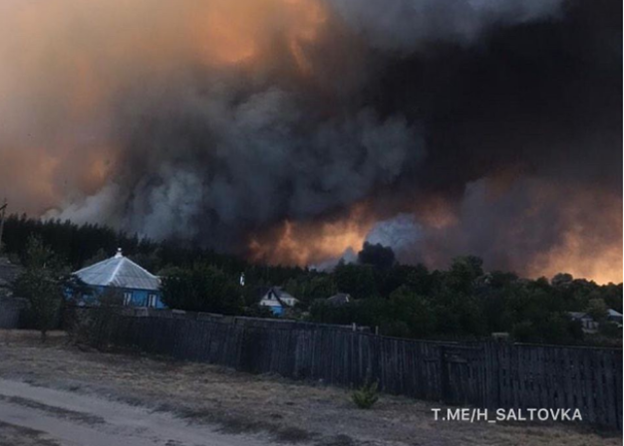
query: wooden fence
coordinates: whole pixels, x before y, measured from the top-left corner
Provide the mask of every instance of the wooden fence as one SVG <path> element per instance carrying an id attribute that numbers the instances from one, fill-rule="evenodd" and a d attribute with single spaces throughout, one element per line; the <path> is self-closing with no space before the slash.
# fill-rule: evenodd
<path id="1" fill-rule="evenodd" d="M 367 381 L 377 381 L 382 392 L 459 405 L 469 405 L 486 408 L 549 408 L 580 409 L 584 422 L 622 430 L 622 350 L 611 349 L 485 342 L 464 344 L 393 338 L 328 325 L 249 321 L 242 323 L 231 318 L 143 317 L 119 316 L 108 340 L 116 345 L 135 348 L 151 353 L 172 356 L 179 359 L 224 365 L 249 373 L 276 373 L 288 378 L 321 380 L 325 383 L 348 387 L 360 385 Z"/>

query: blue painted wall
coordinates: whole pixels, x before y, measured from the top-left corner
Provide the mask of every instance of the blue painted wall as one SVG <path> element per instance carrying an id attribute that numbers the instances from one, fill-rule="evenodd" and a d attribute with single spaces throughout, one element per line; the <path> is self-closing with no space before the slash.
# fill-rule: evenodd
<path id="1" fill-rule="evenodd" d="M 281 316 L 282 315 L 284 311 L 282 307 L 280 306 L 273 306 L 271 307 L 270 307 L 273 314 L 277 316 Z"/>
<path id="2" fill-rule="evenodd" d="M 131 294 L 129 306 L 146 307 L 148 304 L 148 299 L 149 295 L 154 295 L 156 296 L 154 309 L 155 308 L 161 309 L 166 308 L 161 299 L 161 293 L 158 289 L 157 291 L 149 290 L 133 289 L 115 288 L 125 295 L 127 293 Z M 96 303 L 99 295 L 103 294 L 108 288 L 101 286 L 88 287 L 94 292 L 90 295 L 84 293 L 81 299 L 86 305 L 92 305 Z M 67 292 L 67 297 L 71 297 L 70 292 Z"/>

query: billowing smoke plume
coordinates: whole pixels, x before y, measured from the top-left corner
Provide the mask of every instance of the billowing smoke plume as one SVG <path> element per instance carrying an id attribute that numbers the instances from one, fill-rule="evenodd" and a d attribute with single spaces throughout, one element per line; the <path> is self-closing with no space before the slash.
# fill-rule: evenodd
<path id="1" fill-rule="evenodd" d="M 533 275 L 564 269 L 606 280 L 622 278 L 585 265 L 579 253 L 588 251 L 598 260 L 621 256 L 621 219 L 621 193 L 619 188 L 621 152 L 621 26 L 617 2 L 545 0 L 401 0 L 394 2 L 331 0 L 183 0 L 168 7 L 149 0 L 110 0 L 27 2 L 9 0 L 0 7 L 0 56 L 11 63 L 0 66 L 0 188 L 19 209 L 79 221 L 96 221 L 155 238 L 177 238 L 272 262 L 319 263 L 348 249 L 358 250 L 366 238 L 394 247 L 400 259 L 442 266 L 453 255 L 469 253 L 483 256 L 488 267 L 507 268 Z"/>
<path id="2" fill-rule="evenodd" d="M 518 24 L 558 16 L 563 0 L 525 0 L 521 1 L 463 0 L 398 0 L 390 2 L 381 2 L 365 0 L 332 0 L 332 5 L 341 15 L 349 26 L 366 37 L 371 45 L 384 50 L 399 50 L 408 54 L 438 41 L 448 41 L 463 45 L 474 44 L 490 27 Z"/>
<path id="3" fill-rule="evenodd" d="M 415 217 L 410 214 L 399 214 L 394 218 L 378 222 L 375 225 L 367 235 L 365 241 L 373 245 L 378 244 L 391 248 L 397 253 L 402 254 L 406 250 L 410 250 L 422 239 L 422 230 L 415 221 Z"/>

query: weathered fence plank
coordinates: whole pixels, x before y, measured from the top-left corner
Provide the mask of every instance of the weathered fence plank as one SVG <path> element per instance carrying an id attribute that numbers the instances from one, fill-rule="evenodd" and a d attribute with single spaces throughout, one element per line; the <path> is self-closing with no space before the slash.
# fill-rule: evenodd
<path id="1" fill-rule="evenodd" d="M 613 349 L 549 346 L 489 342 L 462 344 L 391 338 L 329 325 L 238 318 L 210 317 L 151 317 L 120 316 L 116 322 L 114 330 L 108 330 L 111 343 L 186 360 L 200 361 L 228 366 L 249 373 L 276 373 L 289 378 L 322 380 L 327 383 L 350 387 L 359 386 L 368 381 L 377 382 L 381 391 L 436 401 L 490 408 L 580 408 L 584 422 L 622 429 L 622 351 Z"/>

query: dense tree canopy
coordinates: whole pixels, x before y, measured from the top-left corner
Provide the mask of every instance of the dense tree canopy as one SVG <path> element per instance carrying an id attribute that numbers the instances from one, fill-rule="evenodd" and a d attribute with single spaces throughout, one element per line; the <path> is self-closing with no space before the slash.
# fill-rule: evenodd
<path id="1" fill-rule="evenodd" d="M 163 279 L 162 286 L 162 301 L 171 308 L 182 309 L 192 311 L 199 311 L 231 315 L 242 314 L 244 303 L 242 292 L 231 276 L 212 266 L 197 265 L 189 269 L 181 269 L 177 268 L 170 270 Z"/>
<path id="2" fill-rule="evenodd" d="M 551 278 L 523 279 L 510 272 L 484 271 L 481 259 L 473 256 L 458 257 L 444 270 L 429 271 L 424 265 L 404 265 L 397 263 L 392 250 L 383 246 L 366 244 L 359 254 L 357 263 L 340 263 L 331 271 L 317 271 L 304 268 L 253 264 L 239 258 L 169 241 L 159 243 L 116 232 L 109 228 L 96 225 L 81 225 L 53 220 L 45 221 L 12 216 L 6 222 L 4 244 L 5 252 L 22 260 L 29 270 L 32 284 L 42 268 L 29 268 L 33 258 L 32 243 L 27 241 L 33 236 L 55 254 L 56 264 L 63 262 L 72 270 L 111 256 L 120 246 L 126 255 L 148 269 L 163 276 L 164 303 L 174 308 L 229 314 L 271 315 L 256 304 L 268 286 L 280 286 L 300 300 L 296 314 L 313 321 L 344 324 L 356 323 L 377 328 L 382 334 L 423 338 L 460 339 L 487 337 L 496 332 L 505 332 L 518 341 L 567 343 L 590 342 L 621 342 L 621 328 L 605 319 L 609 308 L 622 313 L 622 284 L 601 285 L 563 273 Z M 571 320 L 569 312 L 586 312 L 601 323 L 599 335 L 585 336 L 579 324 Z M 347 293 L 353 298 L 347 305 L 328 305 L 326 299 L 338 292 Z M 245 274 L 245 287 L 237 283 L 241 273 Z M 41 277 L 50 277 L 51 270 L 44 270 Z"/>

